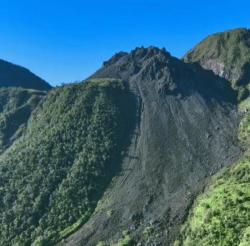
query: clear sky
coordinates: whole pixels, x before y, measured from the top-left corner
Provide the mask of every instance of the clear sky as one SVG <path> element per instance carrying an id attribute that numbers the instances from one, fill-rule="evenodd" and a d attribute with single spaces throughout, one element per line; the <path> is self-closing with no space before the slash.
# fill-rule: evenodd
<path id="1" fill-rule="evenodd" d="M 181 0 L 92 0 L 88 1 L 82 0 L 0 0 L 0 58 L 7 60 L 26 67 L 53 85 L 58 85 L 64 82 L 71 82 L 84 79 L 100 67 L 102 63 L 115 53 L 121 51 L 128 51 L 138 46 L 148 46 L 152 45 L 166 48 L 172 55 L 180 57 L 202 39 L 212 33 L 240 27 L 250 27 L 250 0 L 192 0 L 187 1 Z"/>

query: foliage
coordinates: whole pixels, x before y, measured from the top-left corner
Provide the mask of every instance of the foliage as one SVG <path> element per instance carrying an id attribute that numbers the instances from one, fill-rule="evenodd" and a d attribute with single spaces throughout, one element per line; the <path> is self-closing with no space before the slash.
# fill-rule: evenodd
<path id="1" fill-rule="evenodd" d="M 135 245 L 135 243 L 133 239 L 129 233 L 128 231 L 124 231 L 123 234 L 122 238 L 115 244 L 110 245 L 113 246 L 131 246 Z"/>
<path id="2" fill-rule="evenodd" d="M 233 166 L 228 168 L 212 178 L 211 183 L 205 193 L 197 199 L 189 216 L 181 231 L 180 239 L 176 240 L 176 245 L 191 246 L 199 245 L 202 246 L 210 245 L 231 246 L 243 246 L 250 245 L 250 160 L 249 152 L 250 144 L 250 111 L 250 102 L 248 98 L 239 104 L 239 110 L 242 114 L 242 118 L 239 127 L 238 137 L 243 147 L 246 151 L 242 160 L 237 163 Z"/>
<path id="3" fill-rule="evenodd" d="M 226 170 L 219 176 L 215 178 L 214 182 L 210 185 L 209 190 L 196 201 L 194 208 L 189 218 L 182 231 L 182 245 L 190 246 L 195 245 L 215 245 L 228 246 L 239 245 L 244 239 L 244 233 L 250 225 L 250 191 L 249 187 L 250 183 L 250 158 L 248 157 L 233 167 Z"/>
<path id="4" fill-rule="evenodd" d="M 53 245 L 76 230 L 88 220 L 102 194 L 114 175 L 119 169 L 121 153 L 129 139 L 129 133 L 133 126 L 134 108 L 133 101 L 128 90 L 121 81 L 107 80 L 103 81 L 87 82 L 55 89 L 50 91 L 46 99 L 32 117 L 23 136 L 13 144 L 9 150 L 0 160 L 0 245 Z"/>
<path id="5" fill-rule="evenodd" d="M 37 106 L 41 99 L 45 96 L 44 92 L 29 89 L 15 88 L 0 88 L 0 153 L 4 152 L 4 150 L 12 144 L 14 140 L 18 138 L 21 134 L 24 129 L 24 127 L 28 120 L 32 112 Z"/>
<path id="6" fill-rule="evenodd" d="M 242 28 L 209 36 L 199 44 L 184 57 L 184 60 L 190 62 L 198 62 L 204 65 L 206 63 L 208 64 L 212 62 L 218 65 L 214 65 L 214 67 L 221 67 L 223 71 L 221 74 L 232 83 L 233 88 L 235 88 L 238 92 L 238 100 L 240 101 L 246 98 L 249 94 L 249 90 L 250 76 L 249 72 L 250 64 L 250 41 L 249 43 L 250 34 L 249 30 Z"/>

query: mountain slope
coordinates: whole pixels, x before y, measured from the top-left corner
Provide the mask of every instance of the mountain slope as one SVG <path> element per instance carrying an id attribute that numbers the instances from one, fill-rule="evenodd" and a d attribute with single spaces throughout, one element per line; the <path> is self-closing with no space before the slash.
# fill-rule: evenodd
<path id="1" fill-rule="evenodd" d="M 45 96 L 44 92 L 29 89 L 15 88 L 0 88 L 0 154 L 14 142 L 18 137 L 22 135 L 24 129 L 27 122 L 33 111 L 37 106 L 41 100 Z"/>
<path id="2" fill-rule="evenodd" d="M 0 157 L 0 245 L 7 245 L 82 245 L 86 246 L 101 245 L 133 245 L 138 243 L 142 245 L 171 245 L 174 241 L 195 197 L 201 192 L 211 176 L 223 168 L 235 162 L 241 154 L 237 137 L 239 119 L 236 102 L 236 94 L 228 81 L 215 75 L 210 71 L 205 70 L 198 64 L 189 64 L 172 57 L 167 51 L 153 47 L 136 49 L 129 53 L 118 53 L 108 61 L 86 82 L 54 89 L 49 91 L 45 99 L 41 101 L 29 120 L 24 132 Z"/>
<path id="3" fill-rule="evenodd" d="M 35 75 L 25 68 L 22 67 L 8 62 L 0 59 L 0 87 L 19 87 L 38 90 L 43 90 L 45 91 L 51 89 L 51 86 L 46 82 L 37 76 Z"/>
<path id="4" fill-rule="evenodd" d="M 186 64 L 173 57 L 168 52 L 153 47 L 145 49 L 139 48 L 129 53 L 119 53 L 108 61 L 104 65 L 92 78 L 114 78 L 124 80 L 137 99 L 137 109 L 139 117 L 129 150 L 122 162 L 122 169 L 119 176 L 116 176 L 100 201 L 94 213 L 86 224 L 78 231 L 63 242 L 67 245 L 97 245 L 110 245 L 123 240 L 129 242 L 128 245 L 134 242 L 144 245 L 169 245 L 173 242 L 193 200 L 206 184 L 206 178 L 215 173 L 223 167 L 231 164 L 238 158 L 240 151 L 237 145 L 237 131 L 238 119 L 235 103 L 235 95 L 227 81 L 216 76 L 212 72 L 206 71 L 196 64 Z"/>
<path id="5" fill-rule="evenodd" d="M 245 152 L 240 161 L 220 173 L 213 178 L 203 194 L 196 200 L 190 212 L 189 216 L 182 229 L 179 238 L 175 243 L 176 246 L 216 245 L 229 246 L 245 246 L 250 245 L 250 188 L 250 158 L 249 154 L 250 142 L 250 130 L 249 132 L 250 115 L 249 111 L 244 110 L 249 107 L 249 103 L 245 102 L 241 110 L 245 111 L 242 117 L 239 129 L 239 138 L 243 147 Z"/>
<path id="6" fill-rule="evenodd" d="M 201 64 L 205 69 L 213 70 L 215 74 L 225 78 L 231 82 L 233 87 L 238 91 L 238 97 L 239 101 L 246 98 L 249 94 L 250 70 L 250 30 L 242 28 L 212 35 L 208 37 L 190 51 L 184 57 L 184 62 L 197 62 Z"/>
<path id="7" fill-rule="evenodd" d="M 133 104 L 133 99 L 122 82 L 118 80 L 105 80 L 92 81 L 51 90 L 46 98 L 33 115 L 28 124 L 27 129 L 21 138 L 14 143 L 0 158 L 0 245 L 52 245 L 77 229 L 89 218 L 99 199 L 112 177 L 119 169 L 120 158 L 129 138 L 135 115 Z"/>
<path id="8" fill-rule="evenodd" d="M 246 158 L 231 168 L 225 171 L 217 177 L 214 177 L 211 182 L 205 193 L 195 202 L 194 207 L 187 222 L 182 230 L 181 236 L 181 240 L 176 242 L 176 245 L 192 246 L 201 245 L 217 245 L 228 246 L 249 245 L 250 243 L 249 234 L 250 222 L 250 208 L 249 204 L 250 200 L 250 158 L 246 156 Z"/>

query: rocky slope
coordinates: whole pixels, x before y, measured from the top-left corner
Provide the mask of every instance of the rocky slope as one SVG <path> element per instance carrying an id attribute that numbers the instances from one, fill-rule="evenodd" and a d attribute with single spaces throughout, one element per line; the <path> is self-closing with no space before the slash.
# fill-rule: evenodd
<path id="1" fill-rule="evenodd" d="M 183 58 L 185 62 L 198 62 L 206 69 L 212 70 L 216 74 L 230 81 L 232 85 L 238 92 L 238 97 L 239 101 L 246 98 L 249 94 L 250 70 L 250 30 L 243 28 L 229 31 L 212 35 L 208 37 L 186 54 Z"/>
<path id="2" fill-rule="evenodd" d="M 233 165 L 229 167 L 217 174 L 210 180 L 209 184 L 204 193 L 198 197 L 189 213 L 188 219 L 183 226 L 175 243 L 176 246 L 216 245 L 235 246 L 246 246 L 250 245 L 250 171 L 250 158 L 249 154 L 250 144 L 250 131 L 249 127 L 250 123 L 250 108 L 249 99 L 246 99 L 239 107 L 240 111 L 245 112 L 242 115 L 238 135 L 242 147 L 244 151 L 240 160 Z"/>
<path id="3" fill-rule="evenodd" d="M 0 87 L 19 87 L 38 90 L 42 90 L 46 91 L 52 88 L 51 87 L 46 81 L 45 83 L 45 81 L 34 74 L 27 69 L 23 67 L 16 65 L 0 59 Z"/>
<path id="4" fill-rule="evenodd" d="M 238 121 L 235 104 L 235 95 L 227 81 L 216 76 L 211 71 L 206 71 L 196 64 L 187 64 L 173 57 L 167 51 L 151 47 L 146 49 L 139 48 L 129 53 L 119 53 L 108 61 L 104 65 L 92 78 L 115 78 L 124 80 L 137 99 L 136 106 L 139 116 L 131 143 L 123 160 L 120 175 L 116 176 L 100 201 L 94 213 L 86 224 L 78 231 L 63 242 L 67 245 L 97 245 L 110 245 L 119 241 L 121 245 L 124 239 L 129 246 L 138 243 L 145 245 L 170 245 L 178 233 L 179 227 L 183 221 L 194 198 L 203 188 L 208 177 L 215 173 L 223 167 L 231 164 L 238 158 L 240 151 L 237 145 L 237 129 Z"/>

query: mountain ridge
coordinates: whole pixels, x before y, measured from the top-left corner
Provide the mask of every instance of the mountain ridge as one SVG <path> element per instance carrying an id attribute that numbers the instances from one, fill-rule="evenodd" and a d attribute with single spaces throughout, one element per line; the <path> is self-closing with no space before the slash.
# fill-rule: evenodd
<path id="1" fill-rule="evenodd" d="M 185 55 L 183 58 L 184 61 L 192 63 L 197 61 L 203 68 L 211 70 L 216 74 L 230 81 L 233 87 L 238 93 L 238 100 L 241 101 L 249 96 L 249 87 L 250 77 L 249 73 L 250 55 L 250 29 L 244 28 L 235 29 L 220 33 L 217 33 L 209 36 L 202 41 Z"/>
<path id="2" fill-rule="evenodd" d="M 23 67 L 4 60 L 0 59 L 0 86 L 3 87 L 20 87 L 28 89 L 44 90 L 46 91 L 52 88 L 48 83 L 36 75 L 31 72 L 27 69 Z"/>

